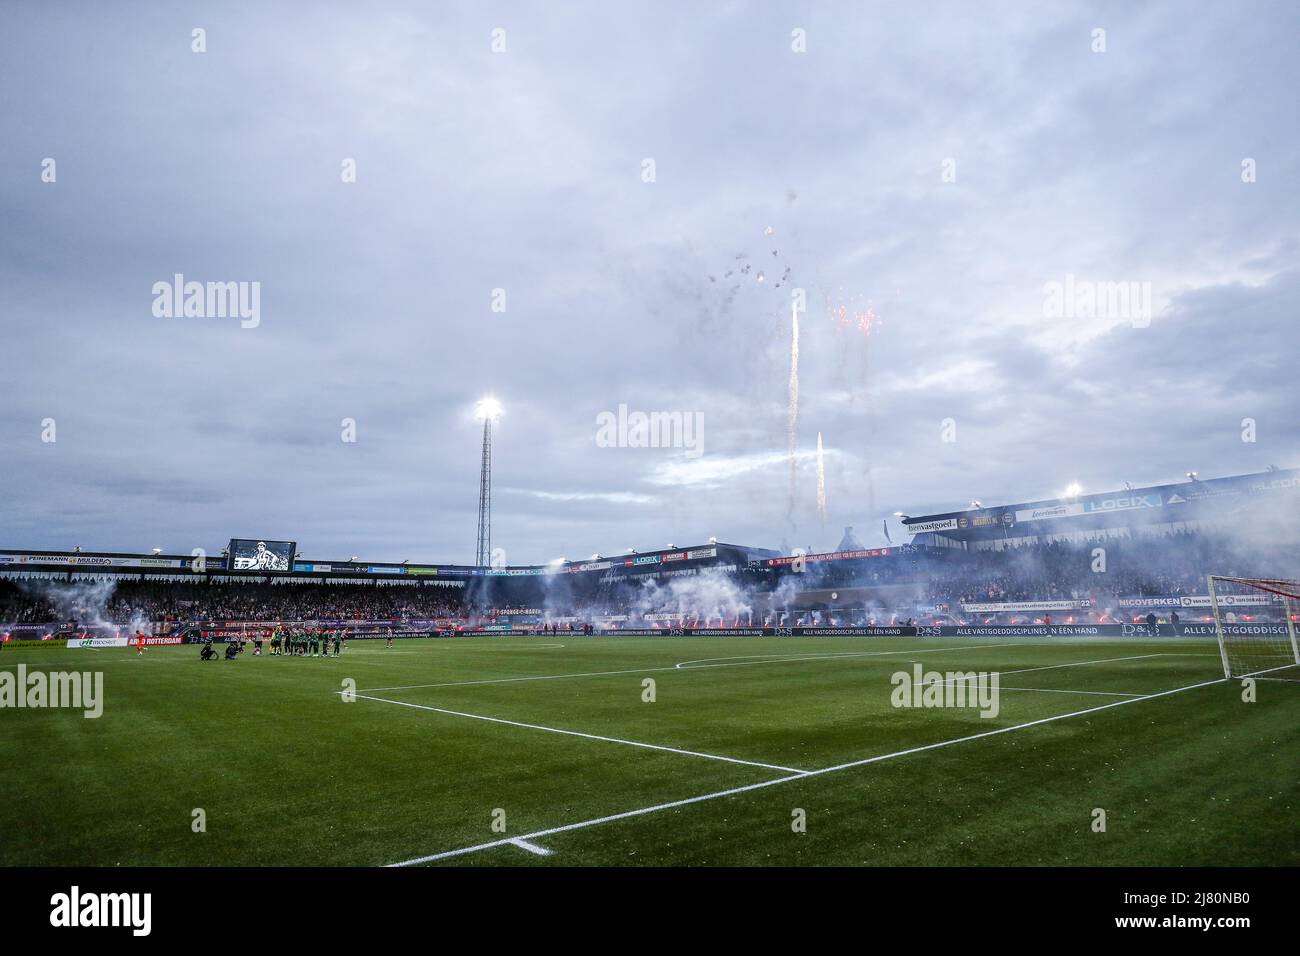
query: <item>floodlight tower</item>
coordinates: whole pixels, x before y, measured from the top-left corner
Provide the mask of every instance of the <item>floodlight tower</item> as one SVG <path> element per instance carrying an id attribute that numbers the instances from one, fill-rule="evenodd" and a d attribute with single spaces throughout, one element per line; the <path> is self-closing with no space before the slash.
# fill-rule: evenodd
<path id="1" fill-rule="evenodd" d="M 491 558 L 491 465 L 492 429 L 494 420 L 500 416 L 502 409 L 500 403 L 494 398 L 489 396 L 480 400 L 476 407 L 476 416 L 483 420 L 483 431 L 476 556 L 475 565 L 481 568 L 487 567 Z"/>

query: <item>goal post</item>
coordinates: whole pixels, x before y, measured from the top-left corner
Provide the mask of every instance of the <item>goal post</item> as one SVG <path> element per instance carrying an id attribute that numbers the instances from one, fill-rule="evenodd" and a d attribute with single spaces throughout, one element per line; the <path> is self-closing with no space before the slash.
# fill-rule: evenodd
<path id="1" fill-rule="evenodd" d="M 1285 579 L 1247 578 L 1209 574 L 1207 578 L 1210 601 L 1225 677 L 1230 678 L 1262 675 L 1292 669 L 1295 676 L 1300 677 L 1300 648 L 1297 641 L 1297 617 L 1300 613 L 1300 581 Z"/>

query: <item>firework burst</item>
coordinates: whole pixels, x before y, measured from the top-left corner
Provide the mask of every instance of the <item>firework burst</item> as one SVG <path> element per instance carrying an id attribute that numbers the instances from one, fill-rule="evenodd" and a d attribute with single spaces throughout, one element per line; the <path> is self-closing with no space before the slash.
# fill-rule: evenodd
<path id="1" fill-rule="evenodd" d="M 799 341 L 800 335 L 799 314 L 797 304 L 792 304 L 791 366 L 788 391 L 789 397 L 788 420 L 788 449 L 790 484 L 790 510 L 793 511 L 796 482 L 796 454 L 799 387 Z"/>
<path id="2" fill-rule="evenodd" d="M 828 298 L 827 313 L 838 331 L 856 331 L 864 337 L 870 337 L 872 333 L 881 323 L 880 316 L 875 311 L 871 301 L 856 295 L 845 297 L 844 290 L 839 289 L 837 301 L 832 301 Z"/>
<path id="3" fill-rule="evenodd" d="M 822 525 L 824 530 L 827 515 L 826 514 L 825 469 L 824 462 L 822 432 L 817 433 L 817 505 Z"/>

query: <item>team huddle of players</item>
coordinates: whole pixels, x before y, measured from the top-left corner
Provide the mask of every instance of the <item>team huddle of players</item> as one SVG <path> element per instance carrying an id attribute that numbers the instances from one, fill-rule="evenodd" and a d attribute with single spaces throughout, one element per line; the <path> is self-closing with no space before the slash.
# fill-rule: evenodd
<path id="1" fill-rule="evenodd" d="M 277 627 L 272 633 L 270 644 L 270 656 L 332 656 L 338 657 L 342 649 L 346 646 L 347 632 L 340 629 L 304 627 Z"/>

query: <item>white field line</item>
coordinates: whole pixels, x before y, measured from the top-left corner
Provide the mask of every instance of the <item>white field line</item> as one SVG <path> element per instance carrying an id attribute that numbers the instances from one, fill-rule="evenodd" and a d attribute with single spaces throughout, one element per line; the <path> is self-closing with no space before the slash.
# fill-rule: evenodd
<path id="1" fill-rule="evenodd" d="M 899 649 L 883 651 L 786 658 L 775 660 L 747 660 L 731 663 L 707 664 L 692 668 L 685 668 L 662 666 L 600 672 L 589 672 L 490 679 L 367 688 L 359 689 L 366 692 L 482 685 L 490 684 L 638 674 L 676 670 L 704 669 L 762 664 L 813 661 L 846 657 L 907 656 L 948 651 L 963 651 L 1013 646 L 1023 647 L 1038 646 L 1019 642 L 986 645 L 964 646 L 957 645 L 949 647 L 914 650 Z"/>
<path id="2" fill-rule="evenodd" d="M 517 727 L 666 752 L 715 760 L 725 762 L 782 771 L 802 776 L 809 772 L 800 769 L 648 743 L 544 726 L 505 719 L 371 696 L 356 693 L 357 698 L 423 710 L 447 715 L 474 719 Z"/>
<path id="3" fill-rule="evenodd" d="M 1051 689 L 999 686 L 999 691 L 1010 691 L 1089 695 L 1136 698 L 1146 696 L 1142 694 L 1132 693 L 1061 689 Z M 928 684 L 924 682 L 913 682 L 913 687 L 936 686 L 947 686 L 970 682 L 951 680 L 953 681 L 942 681 L 935 684 Z"/>
<path id="4" fill-rule="evenodd" d="M 1164 656 L 1170 656 L 1162 653 L 1152 653 L 1150 654 L 1086 661 L 1072 662 L 1054 665 L 1050 665 L 1006 671 L 1001 671 L 1000 674 L 1016 674 L 1063 668 L 1096 664 L 1145 659 Z"/>
<path id="5" fill-rule="evenodd" d="M 679 662 L 674 665 L 676 669 L 683 669 L 695 664 L 702 664 L 729 661 L 757 661 L 761 659 L 791 659 L 805 655 L 787 653 L 775 654 L 736 655 L 705 659 L 701 659 Z M 877 652 L 824 652 L 826 653 L 808 656 L 831 658 L 847 656 L 855 656 Z"/>
<path id="6" fill-rule="evenodd" d="M 806 772 L 692 797 L 536 831 L 522 835 L 417 857 L 389 865 L 395 867 L 418 865 L 491 849 L 518 840 L 528 841 L 603 824 L 752 791 L 789 782 L 923 752 L 1071 718 L 1225 682 L 1226 678 L 1216 679 L 1143 696 L 1103 704 L 1082 710 L 1035 720 L 1015 725 Z"/>
<path id="7" fill-rule="evenodd" d="M 508 841 L 513 845 L 530 853 L 541 856 L 547 856 L 552 855 L 552 851 L 520 838 L 515 838 Z"/>
<path id="8" fill-rule="evenodd" d="M 1260 670 L 1241 675 L 1233 675 L 1237 679 L 1244 679 L 1248 677 L 1254 677 L 1280 670 L 1284 670 L 1298 666 L 1294 661 L 1286 664 Z M 1280 679 L 1286 680 L 1284 677 Z"/>

